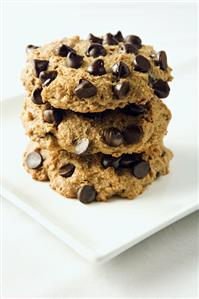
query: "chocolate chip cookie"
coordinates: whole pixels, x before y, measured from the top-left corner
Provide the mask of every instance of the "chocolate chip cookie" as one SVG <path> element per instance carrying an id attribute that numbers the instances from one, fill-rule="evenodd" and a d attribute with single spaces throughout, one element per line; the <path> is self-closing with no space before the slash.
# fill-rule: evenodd
<path id="1" fill-rule="evenodd" d="M 149 148 L 146 152 L 140 153 L 124 154 L 119 157 L 114 157 L 109 155 L 105 155 L 100 153 L 92 155 L 79 156 L 69 153 L 58 146 L 50 150 L 42 149 L 39 144 L 31 144 L 31 148 L 27 149 L 24 155 L 24 166 L 34 179 L 40 180 L 49 179 L 51 187 L 65 197 L 73 198 L 77 198 L 84 203 L 90 203 L 94 201 L 105 201 L 114 196 L 119 196 L 132 199 L 143 192 L 147 185 L 156 180 L 160 175 L 164 175 L 168 173 L 169 162 L 172 157 L 172 152 L 168 149 L 161 145 Z"/>
<path id="2" fill-rule="evenodd" d="M 132 199 L 143 192 L 147 186 L 160 176 L 168 173 L 169 163 L 173 153 L 162 144 L 171 117 L 171 113 L 162 100 L 168 96 L 170 92 L 169 81 L 172 81 L 171 69 L 168 64 L 166 52 L 162 50 L 157 53 L 152 46 L 144 44 L 138 35 L 130 35 L 124 37 L 120 30 L 115 34 L 108 33 L 101 37 L 90 34 L 87 39 L 82 39 L 78 36 L 62 39 L 43 46 L 28 45 L 26 50 L 27 54 L 27 63 L 22 75 L 22 79 L 26 92 L 26 96 L 21 117 L 27 134 L 32 141 L 24 154 L 24 166 L 34 179 L 41 181 L 49 181 L 52 188 L 65 197 L 78 198 L 81 202 L 86 204 L 96 201 L 105 201 L 114 196 L 118 196 Z"/>
<path id="3" fill-rule="evenodd" d="M 57 142 L 61 147 L 69 152 L 79 154 L 93 154 L 99 152 L 116 156 L 119 156 L 124 153 L 141 152 L 146 151 L 147 148 L 160 143 L 167 131 L 168 124 L 171 118 L 171 114 L 169 110 L 161 100 L 153 99 L 146 105 L 142 105 L 130 104 L 121 109 L 109 110 L 99 113 L 78 113 L 68 110 L 66 111 L 54 108 L 49 104 L 39 106 L 34 104 L 30 98 L 26 98 L 22 114 L 23 123 L 27 134 L 34 141 L 41 142 L 43 147 L 51 150 Z"/>
<path id="4" fill-rule="evenodd" d="M 22 75 L 22 80 L 28 95 L 36 106 L 48 102 L 55 108 L 68 109 L 77 112 L 99 112 L 109 109 L 121 108 L 131 103 L 144 105 L 152 99 L 166 98 L 169 94 L 170 88 L 167 82 L 172 80 L 171 69 L 168 65 L 166 52 L 162 51 L 156 52 L 153 47 L 143 44 L 141 38 L 135 35 L 129 35 L 124 38 L 121 32 L 117 32 L 115 35 L 108 33 L 102 37 L 97 37 L 92 34 L 85 40 L 81 39 L 77 36 L 70 38 L 65 38 L 40 47 L 29 45 L 27 48 L 27 63 Z"/>

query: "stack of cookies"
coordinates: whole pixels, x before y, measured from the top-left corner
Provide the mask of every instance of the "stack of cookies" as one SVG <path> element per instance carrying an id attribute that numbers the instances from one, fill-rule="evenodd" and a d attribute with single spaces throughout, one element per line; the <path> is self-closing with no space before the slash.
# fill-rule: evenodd
<path id="1" fill-rule="evenodd" d="M 156 52 L 152 46 L 144 45 L 139 37 L 134 35 L 129 35 L 124 38 L 120 31 L 114 35 L 109 33 L 102 37 L 97 37 L 92 34 L 84 41 L 77 36 L 56 41 L 41 47 L 31 45 L 27 46 L 27 63 L 22 75 L 22 80 L 26 90 L 26 96 L 22 113 L 22 119 L 27 135 L 32 139 L 24 154 L 24 166 L 34 179 L 50 182 L 50 186 L 65 197 L 77 198 L 84 203 L 89 203 L 95 201 L 105 201 L 113 196 L 117 196 L 131 199 L 142 193 L 146 186 L 154 181 L 160 176 L 168 173 L 169 162 L 172 157 L 171 151 L 164 146 L 163 141 L 172 114 L 161 99 L 168 97 L 170 89 L 167 81 L 172 81 L 171 69 L 168 65 L 165 51 Z"/>

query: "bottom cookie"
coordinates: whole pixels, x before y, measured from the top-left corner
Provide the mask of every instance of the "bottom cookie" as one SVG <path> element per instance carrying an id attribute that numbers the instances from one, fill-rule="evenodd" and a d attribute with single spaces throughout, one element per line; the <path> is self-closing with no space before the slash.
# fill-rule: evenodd
<path id="1" fill-rule="evenodd" d="M 149 148 L 146 152 L 139 154 L 125 154 L 117 158 L 108 155 L 98 154 L 83 156 L 79 156 L 67 152 L 59 147 L 52 150 L 41 149 L 37 143 L 31 143 L 25 152 L 24 157 L 24 168 L 30 173 L 34 179 L 42 181 L 49 180 L 52 188 L 64 196 L 71 198 L 77 198 L 84 203 L 89 203 L 95 201 L 105 201 L 114 196 L 132 199 L 143 192 L 145 187 L 157 179 L 161 175 L 166 175 L 169 171 L 169 162 L 173 155 L 171 151 L 162 145 Z"/>

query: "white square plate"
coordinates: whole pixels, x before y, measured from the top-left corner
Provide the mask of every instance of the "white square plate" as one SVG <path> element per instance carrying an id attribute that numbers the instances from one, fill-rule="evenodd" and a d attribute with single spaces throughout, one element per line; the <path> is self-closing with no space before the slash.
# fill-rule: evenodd
<path id="1" fill-rule="evenodd" d="M 174 158 L 171 163 L 171 173 L 159 179 L 135 200 L 112 200 L 107 203 L 95 203 L 88 205 L 83 205 L 77 200 L 66 199 L 55 192 L 45 183 L 34 181 L 25 171 L 22 166 L 22 155 L 28 140 L 24 133 L 19 117 L 24 95 L 4 100 L 2 104 L 3 118 L 3 148 L 4 152 L 3 167 L 3 186 L 2 195 L 35 219 L 56 236 L 83 256 L 92 261 L 105 261 L 117 255 L 137 243 L 177 220 L 194 211 L 198 208 L 197 195 L 197 174 L 196 163 L 197 155 L 195 129 L 196 123 L 196 112 L 194 104 L 189 105 L 189 112 L 192 116 L 189 122 L 183 120 L 187 113 L 186 102 L 181 101 L 181 117 L 175 117 L 169 129 L 169 139 L 166 144 L 170 146 L 174 152 Z M 180 102 L 176 101 L 172 108 L 175 116 L 178 112 Z"/>

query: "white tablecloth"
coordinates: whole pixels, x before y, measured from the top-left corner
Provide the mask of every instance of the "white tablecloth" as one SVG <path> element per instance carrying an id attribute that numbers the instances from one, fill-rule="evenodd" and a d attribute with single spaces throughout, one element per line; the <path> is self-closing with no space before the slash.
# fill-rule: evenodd
<path id="1" fill-rule="evenodd" d="M 2 235 L 2 292 L 4 297 L 130 297 L 154 297 L 172 297 L 179 298 L 183 297 L 194 298 L 198 297 L 197 290 L 198 260 L 198 213 L 193 214 L 135 246 L 119 256 L 105 264 L 99 265 L 89 264 L 29 217 L 9 203 L 7 200 L 3 200 Z M 131 32 L 140 35 L 148 43 L 155 44 L 157 49 L 168 49 L 171 65 L 178 67 L 180 63 L 188 58 L 193 59 L 196 52 L 196 31 L 197 9 L 195 4 L 161 4 L 155 3 L 147 4 L 143 3 L 137 4 L 70 4 L 44 2 L 40 4 L 36 2 L 20 4 L 16 1 L 9 4 L 7 0 L 4 9 L 4 96 L 11 96 L 23 92 L 19 80 L 20 72 L 25 60 L 24 48 L 27 43 L 41 44 L 57 38 L 77 33 L 84 36 L 89 32 L 97 33 L 114 32 L 118 29 L 122 29 L 126 34 Z M 182 68 L 182 72 L 186 72 L 186 62 Z"/>

